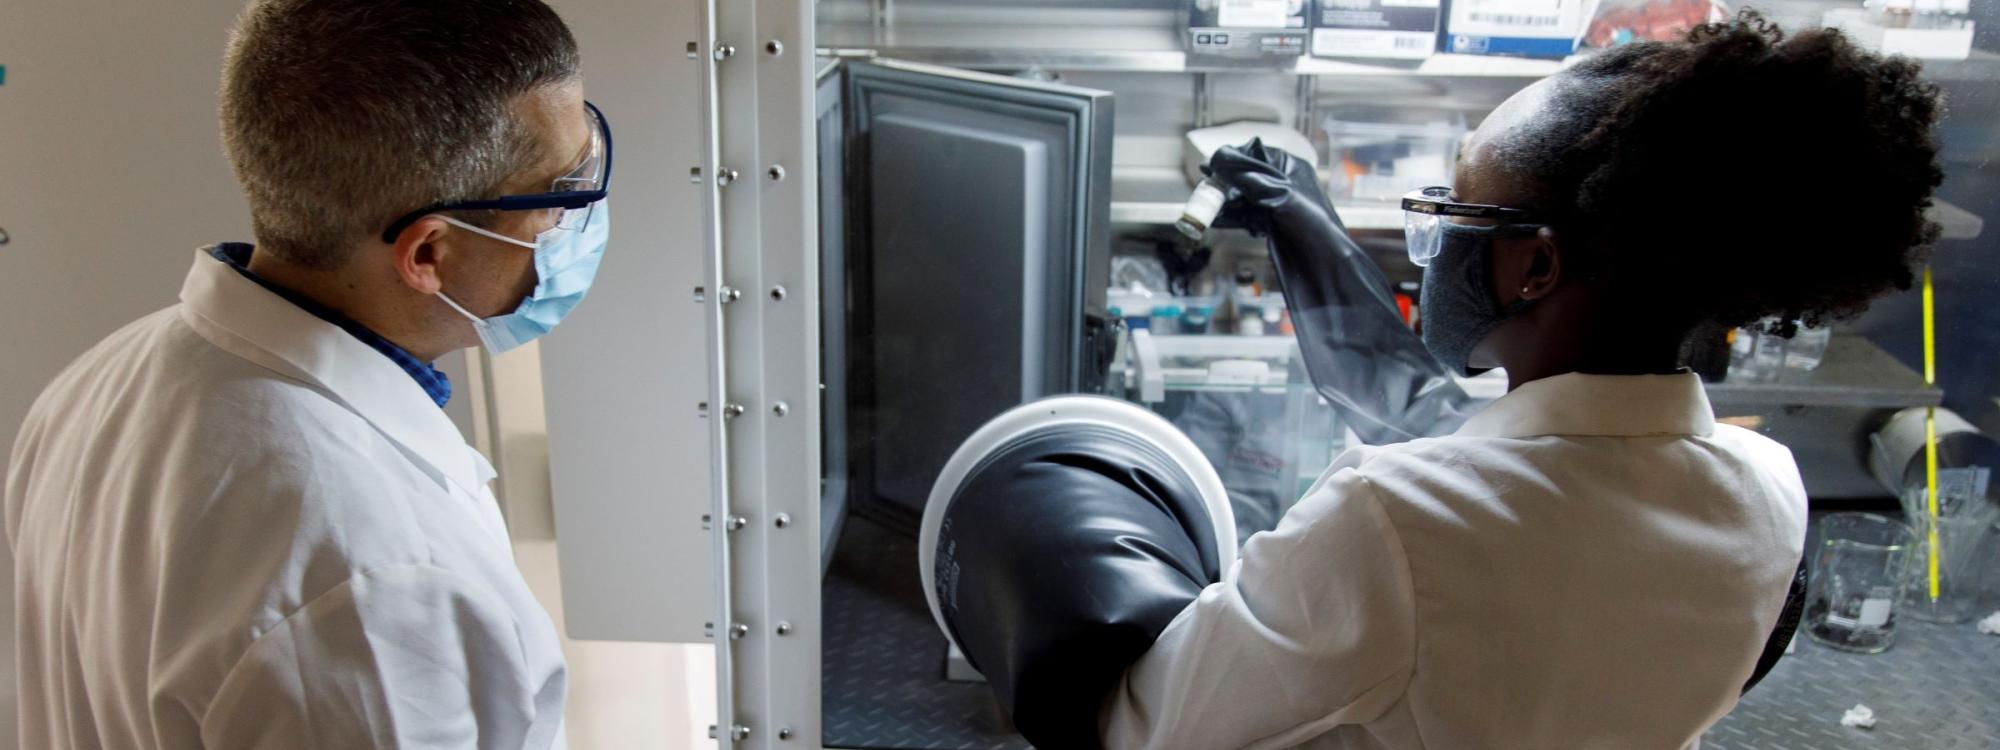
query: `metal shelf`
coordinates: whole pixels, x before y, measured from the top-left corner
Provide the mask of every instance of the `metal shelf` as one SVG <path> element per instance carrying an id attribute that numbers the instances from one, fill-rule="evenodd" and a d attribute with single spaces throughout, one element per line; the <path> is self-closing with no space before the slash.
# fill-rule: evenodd
<path id="1" fill-rule="evenodd" d="M 822 55 L 844 57 L 887 57 L 963 68 L 1006 71 L 1033 68 L 1061 71 L 1184 73 L 1269 73 L 1356 77 L 1493 78 L 1529 81 L 1552 75 L 1587 57 L 1588 53 L 1557 60 L 1437 53 L 1421 61 L 1327 59 L 1309 56 L 1292 59 L 1236 61 L 1186 55 L 1180 31 L 1169 23 L 1108 25 L 1086 22 L 1069 25 L 1023 22 L 1018 14 L 1000 16 L 990 22 L 901 23 L 878 27 L 866 23 L 830 22 L 819 25 L 818 40 Z M 1977 49 L 1968 60 L 1922 60 L 1929 78 L 1940 81 L 2000 81 L 2000 54 Z"/>
<path id="2" fill-rule="evenodd" d="M 901 24 L 880 28 L 862 24 L 822 23 L 818 32 L 822 55 L 845 57 L 886 57 L 962 68 L 997 70 L 1036 68 L 1065 71 L 1271 73 L 1354 76 L 1400 76 L 1540 79 L 1559 71 L 1578 57 L 1565 61 L 1438 53 L 1423 61 L 1354 61 L 1304 57 L 1286 60 L 1234 61 L 1186 55 L 1180 32 L 1169 26 L 1091 26 L 936 24 Z"/>
<path id="3" fill-rule="evenodd" d="M 1707 385 L 1712 404 L 1723 409 L 1753 407 L 1814 406 L 1879 409 L 1898 409 L 1941 404 L 1943 391 L 1924 382 L 1923 377 L 1862 336 L 1837 334 L 1831 339 L 1821 365 L 1812 371 L 1783 370 L 1775 380 L 1761 382 L 1732 379 Z"/>
<path id="4" fill-rule="evenodd" d="M 1181 169 L 1166 167 L 1116 167 L 1113 174 L 1111 220 L 1113 224 L 1138 225 L 1170 225 L 1179 219 L 1183 205 L 1192 186 Z M 1403 216 L 1398 205 L 1384 203 L 1335 205 L 1340 217 L 1350 230 L 1364 231 L 1402 230 Z M 1961 240 L 1978 238 L 1983 231 L 1983 218 L 1955 205 L 1938 200 L 1930 213 L 1942 226 L 1941 240 Z"/>
<path id="5" fill-rule="evenodd" d="M 1736 410 L 1751 407 L 1824 406 L 1872 409 L 1898 409 L 1941 404 L 1942 391 L 1925 383 L 1920 375 L 1860 335 L 1836 335 L 1830 342 L 1821 366 L 1811 371 L 1785 369 L 1772 381 L 1727 380 L 1705 385 L 1712 403 L 1723 410 Z M 1238 359 L 1289 361 L 1297 357 L 1297 343 L 1292 335 L 1248 336 L 1221 334 L 1155 336 L 1135 331 L 1136 364 L 1141 376 L 1152 375 L 1157 389 L 1174 390 L 1313 389 L 1311 382 L 1284 380 L 1285 371 L 1272 373 L 1281 379 L 1262 383 L 1208 383 L 1206 370 L 1166 367 L 1162 361 Z M 1459 378 L 1460 385 L 1477 398 L 1497 398 L 1505 392 L 1505 380 L 1490 373 L 1479 378 Z"/>

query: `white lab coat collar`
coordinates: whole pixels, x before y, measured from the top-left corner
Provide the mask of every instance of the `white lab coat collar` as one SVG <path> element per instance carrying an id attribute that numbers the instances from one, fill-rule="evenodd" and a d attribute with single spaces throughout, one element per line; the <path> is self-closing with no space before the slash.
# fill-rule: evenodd
<path id="1" fill-rule="evenodd" d="M 195 331 L 222 349 L 284 375 L 322 388 L 389 438 L 442 488 L 452 483 L 475 497 L 495 473 L 488 462 L 468 446 L 455 425 L 407 372 L 381 353 L 339 328 L 261 286 L 201 249 L 181 291 L 181 315 Z"/>
<path id="2" fill-rule="evenodd" d="M 1706 436 L 1714 432 L 1713 412 L 1699 377 L 1694 374 L 1615 376 L 1571 373 L 1525 383 L 1467 421 L 1457 432 L 1458 436 L 1518 438 L 1556 435 L 1624 437 L 1651 436 Z"/>

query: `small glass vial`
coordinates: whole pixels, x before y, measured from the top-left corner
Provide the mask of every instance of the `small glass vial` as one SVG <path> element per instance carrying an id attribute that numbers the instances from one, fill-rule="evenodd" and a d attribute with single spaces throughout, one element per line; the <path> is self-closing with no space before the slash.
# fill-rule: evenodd
<path id="1" fill-rule="evenodd" d="M 1211 181 L 1205 179 L 1196 186 L 1184 205 L 1182 214 L 1175 224 L 1176 228 L 1183 234 L 1194 240 L 1202 240 L 1226 201 L 1226 197 L 1221 188 Z"/>

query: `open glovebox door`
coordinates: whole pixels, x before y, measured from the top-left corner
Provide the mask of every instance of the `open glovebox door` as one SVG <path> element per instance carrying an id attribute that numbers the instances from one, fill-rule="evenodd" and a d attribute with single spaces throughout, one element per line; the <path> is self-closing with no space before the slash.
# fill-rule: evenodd
<path id="1" fill-rule="evenodd" d="M 1021 403 L 1053 394 L 1100 391 L 1116 342 L 1103 311 L 1108 280 L 1112 97 L 1101 91 L 888 60 L 848 61 L 823 66 L 817 82 L 822 392 L 823 745 L 830 748 L 936 748 L 1017 744 L 984 683 L 948 680 L 947 644 L 928 614 L 917 568 L 916 527 L 933 482 L 954 450 L 984 422 Z"/>

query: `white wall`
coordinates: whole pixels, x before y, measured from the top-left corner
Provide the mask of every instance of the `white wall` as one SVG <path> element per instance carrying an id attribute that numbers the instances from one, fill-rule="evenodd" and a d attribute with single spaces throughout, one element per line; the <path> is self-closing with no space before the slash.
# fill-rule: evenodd
<path id="1" fill-rule="evenodd" d="M 242 0 L 182 0 L 170 3 L 121 0 L 0 0 L 0 62 L 7 70 L 0 92 L 0 224 L 13 238 L 0 249 L 0 462 L 10 453 L 15 429 L 44 383 L 92 343 L 132 319 L 173 303 L 196 247 L 218 240 L 250 240 L 247 212 L 219 145 L 215 101 L 222 49 Z M 574 701 L 569 721 L 573 747 L 689 747 L 707 723 L 701 686 L 711 684 L 706 648 L 627 644 L 589 644 L 571 651 Z M 569 17 L 591 16 L 584 59 L 618 60 L 619 54 L 593 54 L 590 46 L 673 45 L 657 17 L 628 24 L 606 22 L 595 14 L 649 12 L 645 3 L 575 0 L 557 4 Z M 14 666 L 11 556 L 0 556 L 0 749 L 15 744 Z M 552 553 L 529 545 L 522 561 L 543 600 L 559 607 Z M 472 413 L 460 403 L 453 417 L 466 427 Z M 627 120 L 619 126 L 643 130 L 645 123 Z"/>

